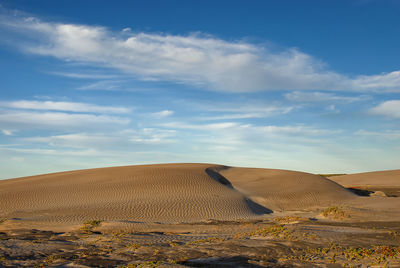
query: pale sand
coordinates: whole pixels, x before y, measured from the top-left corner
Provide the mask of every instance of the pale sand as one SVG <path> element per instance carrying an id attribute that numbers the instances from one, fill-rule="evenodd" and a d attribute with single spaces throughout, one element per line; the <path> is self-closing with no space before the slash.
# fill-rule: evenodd
<path id="1" fill-rule="evenodd" d="M 400 267 L 400 197 L 376 196 L 358 196 L 336 183 L 321 176 L 292 171 L 268 169 L 237 168 L 208 164 L 170 164 L 164 165 L 130 166 L 65 172 L 0 181 L 0 267 L 120 267 L 127 265 L 145 267 L 155 267 L 157 260 L 163 263 L 156 267 L 344 267 L 373 267 Z M 370 178 L 372 182 L 385 180 L 386 185 L 395 185 L 397 172 L 376 172 L 377 177 Z M 101 222 L 88 221 L 96 219 Z"/>
<path id="2" fill-rule="evenodd" d="M 294 171 L 271 169 L 247 168 L 229 168 L 221 171 L 220 174 L 226 177 L 233 185 L 237 189 L 259 204 L 274 210 L 302 210 L 326 206 L 339 205 L 346 201 L 356 198 L 354 194 L 336 183 L 318 175 Z"/>
<path id="3" fill-rule="evenodd" d="M 209 164 L 166 164 L 164 165 L 150 165 L 104 168 L 57 173 L 0 181 L 0 219 L 20 218 L 26 221 L 40 221 L 58 223 L 80 223 L 90 219 L 113 221 L 193 222 L 207 219 L 230 220 L 251 218 L 272 212 L 271 210 L 301 210 L 341 203 L 345 200 L 357 198 L 357 196 L 340 186 L 320 176 L 299 172 L 279 170 L 236 168 L 230 168 Z"/>
<path id="4" fill-rule="evenodd" d="M 377 187 L 400 187 L 400 168 L 399 170 L 379 171 L 353 174 L 338 176 L 328 177 L 332 180 L 346 187 L 366 187 L 370 186 Z"/>

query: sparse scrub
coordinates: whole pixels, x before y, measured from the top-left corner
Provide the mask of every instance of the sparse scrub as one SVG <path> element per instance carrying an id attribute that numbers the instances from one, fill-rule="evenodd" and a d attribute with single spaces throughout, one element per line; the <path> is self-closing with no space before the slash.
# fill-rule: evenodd
<path id="1" fill-rule="evenodd" d="M 89 220 L 84 222 L 84 226 L 80 228 L 82 229 L 81 230 L 85 233 L 89 234 L 92 233 L 94 228 L 100 226 L 100 225 L 102 221 L 100 220 Z"/>
<path id="2" fill-rule="evenodd" d="M 146 262 L 134 264 L 130 264 L 118 267 L 121 268 L 154 268 L 159 266 L 160 265 L 164 264 L 164 262 L 160 261 L 148 261 Z"/>
<path id="3" fill-rule="evenodd" d="M 400 237 L 400 232 L 396 231 L 388 231 L 389 235 L 393 236 L 395 238 Z"/>
<path id="4" fill-rule="evenodd" d="M 321 212 L 322 216 L 329 218 L 336 219 L 342 219 L 349 218 L 349 214 L 348 216 L 343 209 L 343 208 L 336 206 L 331 207 L 327 208 Z"/>
<path id="5" fill-rule="evenodd" d="M 133 251 L 134 251 L 139 248 L 141 247 L 141 245 L 136 243 L 131 243 L 133 244 L 130 244 L 126 247 L 129 249 Z"/>
<path id="6" fill-rule="evenodd" d="M 290 224 L 294 223 L 301 222 L 309 221 L 309 219 L 307 218 L 296 216 L 287 216 L 283 217 L 277 217 L 273 219 L 274 222 L 282 224 Z"/>
<path id="7" fill-rule="evenodd" d="M 333 244 L 328 247 L 324 247 L 312 248 L 308 247 L 305 249 L 294 251 L 292 255 L 282 257 L 281 261 L 297 260 L 302 262 L 311 263 L 316 263 L 327 260 L 330 263 L 337 263 L 345 267 L 359 267 L 364 263 L 369 262 L 369 265 L 378 265 L 381 267 L 386 267 L 391 261 L 400 259 L 400 247 L 386 246 L 375 246 L 370 248 L 360 247 L 343 247 Z"/>
<path id="8" fill-rule="evenodd" d="M 291 234 L 292 232 L 288 230 L 286 226 L 282 224 L 276 224 L 278 225 L 269 226 L 255 231 L 250 233 L 251 236 L 258 235 L 262 236 L 266 236 L 271 235 L 275 237 L 286 238 L 291 238 Z"/>
<path id="9" fill-rule="evenodd" d="M 180 245 L 176 242 L 170 241 L 169 244 L 171 247 L 176 247 Z"/>
<path id="10" fill-rule="evenodd" d="M 187 245 L 193 245 L 202 243 L 206 243 L 221 242 L 225 241 L 225 239 L 223 238 L 214 237 L 210 237 L 206 239 L 202 239 L 193 241 L 187 243 Z"/>

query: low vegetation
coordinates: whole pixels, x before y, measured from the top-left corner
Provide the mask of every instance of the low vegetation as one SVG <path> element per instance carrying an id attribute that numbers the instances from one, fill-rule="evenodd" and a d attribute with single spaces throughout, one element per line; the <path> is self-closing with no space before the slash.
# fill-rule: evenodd
<path id="1" fill-rule="evenodd" d="M 121 268 L 154 268 L 159 266 L 160 265 L 164 264 L 164 262 L 160 261 L 148 261 L 146 262 L 134 264 L 130 264 L 122 266 L 119 267 Z"/>
<path id="2" fill-rule="evenodd" d="M 296 216 L 287 216 L 283 217 L 278 217 L 273 219 L 274 222 L 282 224 L 290 224 L 294 223 L 303 222 L 309 221 L 309 219 L 307 218 Z"/>
<path id="3" fill-rule="evenodd" d="M 351 217 L 347 214 L 346 214 L 343 208 L 336 206 L 332 206 L 334 207 L 329 207 L 322 211 L 322 216 L 333 219 L 339 220 Z"/>
<path id="4" fill-rule="evenodd" d="M 100 226 L 100 225 L 102 221 L 100 220 L 89 220 L 85 222 L 84 221 L 84 226 L 81 227 L 81 230 L 85 233 L 92 233 L 94 228 Z"/>
<path id="5" fill-rule="evenodd" d="M 363 247 L 343 247 L 332 243 L 329 247 L 322 247 L 312 248 L 308 247 L 305 249 L 292 249 L 293 254 L 284 256 L 280 259 L 283 262 L 296 260 L 307 263 L 337 263 L 345 267 L 362 267 L 359 265 L 366 264 L 370 266 L 388 267 L 391 261 L 395 261 L 400 258 L 400 247 L 379 245 L 381 246 L 373 246 L 369 248 Z"/>

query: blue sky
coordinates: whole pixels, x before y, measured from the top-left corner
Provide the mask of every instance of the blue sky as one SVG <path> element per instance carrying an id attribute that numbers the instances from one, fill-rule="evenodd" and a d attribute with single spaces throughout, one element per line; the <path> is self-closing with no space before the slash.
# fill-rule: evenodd
<path id="1" fill-rule="evenodd" d="M 0 0 L 0 179 L 66 170 L 119 165 L 176 162 L 202 162 L 241 166 L 290 169 L 319 173 L 346 173 L 400 168 L 400 54 L 400 3 L 396 1 L 139 1 L 42 1 Z"/>

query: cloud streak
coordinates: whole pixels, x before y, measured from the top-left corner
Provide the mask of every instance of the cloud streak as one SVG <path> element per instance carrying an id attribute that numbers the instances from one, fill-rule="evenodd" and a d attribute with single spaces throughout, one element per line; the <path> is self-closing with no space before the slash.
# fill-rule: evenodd
<path id="1" fill-rule="evenodd" d="M 25 52 L 46 56 L 51 56 L 63 60 L 84 63 L 90 66 L 112 68 L 132 76 L 137 79 L 148 81 L 168 81 L 185 84 L 211 90 L 231 92 L 247 92 L 273 90 L 332 90 L 355 91 L 390 92 L 400 92 L 400 71 L 366 76 L 364 75 L 351 77 L 326 69 L 323 63 L 309 55 L 293 48 L 278 52 L 271 51 L 268 47 L 241 41 L 227 41 L 202 34 L 177 35 L 134 32 L 113 32 L 104 27 L 73 24 L 47 22 L 34 18 L 24 18 L 17 16 L 2 15 L 0 22 L 3 28 L 30 36 L 22 42 Z"/>
<path id="2" fill-rule="evenodd" d="M 3 127 L 11 129 L 21 130 L 21 129 L 25 130 L 38 129 L 42 130 L 57 129 L 63 130 L 68 129 L 79 129 L 86 128 L 84 129 L 102 128 L 108 125 L 126 125 L 131 121 L 126 118 L 104 115 L 82 114 L 75 114 L 55 112 L 36 112 L 14 111 L 2 111 L 0 114 L 0 123 Z"/>
<path id="3" fill-rule="evenodd" d="M 321 92 L 307 92 L 296 91 L 288 93 L 284 95 L 287 100 L 295 102 L 304 102 L 308 103 L 321 102 L 352 102 L 364 100 L 368 97 L 367 96 L 351 97 L 343 96 L 339 96 L 331 93 Z"/>
<path id="4" fill-rule="evenodd" d="M 0 107 L 14 108 L 19 109 L 39 110 L 58 111 L 77 112 L 100 113 L 116 113 L 114 114 L 130 113 L 131 109 L 123 107 L 101 106 L 87 103 L 73 102 L 66 102 L 44 101 L 37 101 L 21 100 L 17 100 L 19 101 L 0 102 Z"/>

